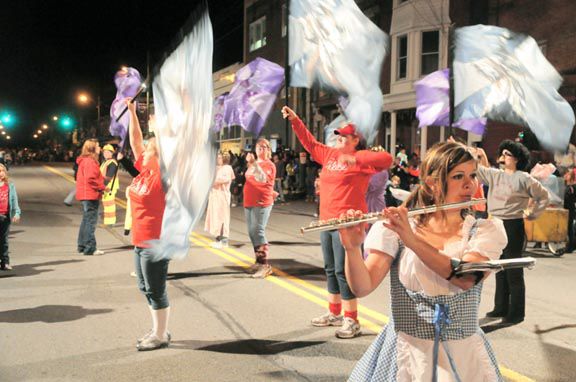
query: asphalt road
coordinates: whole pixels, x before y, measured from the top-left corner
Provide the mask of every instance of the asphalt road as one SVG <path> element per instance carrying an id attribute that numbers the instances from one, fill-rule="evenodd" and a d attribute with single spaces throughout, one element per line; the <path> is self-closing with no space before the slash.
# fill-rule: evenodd
<path id="1" fill-rule="evenodd" d="M 312 220 L 313 205 L 299 202 L 274 207 L 268 229 L 272 261 L 277 276 L 255 281 L 244 273 L 252 258 L 241 207 L 232 208 L 231 248 L 219 250 L 209 248 L 210 237 L 202 231 L 203 221 L 193 236 L 189 256 L 184 260 L 171 262 L 168 292 L 172 307 L 170 327 L 173 337 L 171 348 L 145 353 L 136 352 L 135 341 L 150 328 L 149 313 L 130 273 L 133 268 L 130 240 L 122 235 L 122 226 L 97 229 L 98 246 L 106 252 L 105 256 L 85 257 L 75 253 L 77 232 L 81 216 L 80 206 L 66 207 L 61 202 L 73 185 L 70 181 L 71 166 L 51 163 L 51 169 L 39 165 L 13 168 L 10 174 L 17 187 L 23 211 L 22 223 L 11 227 L 10 244 L 13 272 L 0 272 L 0 381 L 344 381 L 389 315 L 388 281 L 367 298 L 361 300 L 360 318 L 364 335 L 352 340 L 340 340 L 334 337 L 334 328 L 313 328 L 308 321 L 325 310 L 324 278 L 318 235 L 300 236 L 297 229 Z M 527 320 L 515 327 L 499 328 L 493 322 L 482 319 L 507 381 L 576 381 L 576 276 L 576 253 L 557 258 L 546 252 L 529 250 L 538 261 L 536 269 L 527 272 Z M 481 315 L 490 309 L 495 284 L 492 277 L 485 283 Z M 130 180 L 122 174 L 122 190 Z M 119 220 L 123 222 L 124 210 L 119 206 Z"/>

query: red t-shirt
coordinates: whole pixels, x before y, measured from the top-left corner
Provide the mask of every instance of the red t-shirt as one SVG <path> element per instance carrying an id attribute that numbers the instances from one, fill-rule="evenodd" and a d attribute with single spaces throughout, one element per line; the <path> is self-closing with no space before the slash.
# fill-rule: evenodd
<path id="1" fill-rule="evenodd" d="M 129 192 L 132 216 L 133 220 L 132 225 L 132 244 L 139 247 L 149 247 L 147 241 L 160 238 L 163 216 L 165 205 L 165 194 L 162 186 L 160 170 L 158 163 L 154 163 L 143 166 L 142 162 L 143 156 L 140 156 L 134 166 L 141 172 L 138 176 L 134 178 L 129 188 Z"/>
<path id="2" fill-rule="evenodd" d="M 258 164 L 262 169 L 266 177 L 265 182 L 260 182 L 255 179 L 254 166 L 249 167 L 245 173 L 244 198 L 244 207 L 267 207 L 272 205 L 274 201 L 273 194 L 274 182 L 276 174 L 276 168 L 273 162 L 269 160 L 259 161 Z"/>
<path id="3" fill-rule="evenodd" d="M 367 209 L 365 197 L 371 176 L 375 173 L 389 168 L 392 162 L 392 156 L 386 152 L 374 152 L 366 150 L 361 150 L 354 153 L 357 162 L 353 165 L 338 162 L 338 157 L 343 153 L 338 149 L 327 146 L 317 141 L 300 119 L 296 118 L 292 122 L 293 129 L 305 149 L 310 153 L 314 160 L 323 166 L 320 176 L 320 219 L 324 220 L 338 217 L 349 210 L 360 210 L 366 213 Z"/>
<path id="4" fill-rule="evenodd" d="M 8 185 L 5 181 L 4 183 L 0 188 L 0 215 L 8 215 L 9 207 L 9 187 Z"/>

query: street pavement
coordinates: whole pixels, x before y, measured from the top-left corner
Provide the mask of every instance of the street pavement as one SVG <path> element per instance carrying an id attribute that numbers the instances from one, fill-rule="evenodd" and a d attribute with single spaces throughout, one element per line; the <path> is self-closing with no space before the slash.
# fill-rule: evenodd
<path id="1" fill-rule="evenodd" d="M 62 201 L 73 186 L 71 165 L 52 164 L 48 167 L 40 165 L 13 168 L 9 173 L 17 187 L 23 212 L 22 223 L 11 227 L 10 244 L 13 272 L 0 272 L 0 381 L 344 381 L 390 315 L 387 279 L 371 296 L 361 299 L 360 317 L 364 335 L 352 340 L 335 339 L 333 328 L 314 328 L 309 323 L 311 318 L 325 312 L 325 283 L 318 234 L 300 236 L 299 228 L 313 220 L 314 204 L 299 202 L 275 206 L 267 230 L 275 276 L 262 280 L 251 279 L 244 271 L 253 259 L 241 207 L 232 208 L 231 248 L 220 250 L 209 248 L 210 236 L 202 231 L 203 220 L 192 236 L 189 257 L 170 264 L 168 292 L 172 307 L 170 325 L 173 341 L 169 348 L 145 353 L 135 351 L 135 341 L 150 329 L 149 313 L 143 296 L 137 291 L 135 279 L 129 275 L 133 268 L 132 247 L 120 224 L 112 228 L 99 227 L 96 234 L 99 248 L 106 252 L 104 256 L 86 257 L 76 253 L 76 238 L 81 216 L 80 204 L 65 207 Z M 481 319 L 507 381 L 576 381 L 576 276 L 576 253 L 557 258 L 542 250 L 528 250 L 537 260 L 536 269 L 526 272 L 527 290 L 527 317 L 525 322 L 507 329 L 496 326 L 497 321 Z M 491 309 L 494 281 L 492 276 L 485 283 L 480 316 Z M 119 201 L 119 223 L 123 222 L 125 202 Z M 129 176 L 121 174 L 122 191 L 129 182 Z"/>

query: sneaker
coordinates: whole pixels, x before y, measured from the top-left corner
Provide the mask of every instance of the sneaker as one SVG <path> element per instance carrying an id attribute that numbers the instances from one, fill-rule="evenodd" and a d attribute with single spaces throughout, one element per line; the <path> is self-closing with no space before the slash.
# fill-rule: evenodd
<path id="1" fill-rule="evenodd" d="M 342 327 L 335 332 L 335 337 L 343 339 L 348 339 L 356 337 L 361 335 L 361 331 L 360 324 L 352 318 L 348 317 L 344 317 Z"/>
<path id="2" fill-rule="evenodd" d="M 232 207 L 237 207 L 237 204 L 236 203 L 232 203 L 231 206 Z"/>
<path id="3" fill-rule="evenodd" d="M 137 276 L 136 272 L 132 271 L 130 274 L 130 276 L 136 278 Z"/>
<path id="4" fill-rule="evenodd" d="M 267 277 L 268 276 L 273 274 L 273 272 L 272 267 L 268 264 L 264 264 L 260 266 L 260 268 L 252 276 L 252 278 L 257 278 L 262 279 Z"/>
<path id="5" fill-rule="evenodd" d="M 343 322 L 343 316 L 341 315 L 335 315 L 330 312 L 328 312 L 320 316 L 312 319 L 311 322 L 312 325 L 317 327 L 338 326 L 342 326 Z"/>
<path id="6" fill-rule="evenodd" d="M 152 334 L 144 338 L 141 342 L 137 344 L 137 351 L 149 351 L 158 349 L 168 347 L 170 343 L 170 337 L 167 336 L 167 340 L 161 340 L 156 336 Z"/>
<path id="7" fill-rule="evenodd" d="M 253 274 L 257 272 L 260 268 L 262 264 L 258 263 L 254 263 L 248 268 L 247 269 L 247 273 Z"/>
<path id="8" fill-rule="evenodd" d="M 139 344 L 145 340 L 153 334 L 153 330 L 152 329 L 143 336 L 137 340 L 137 344 Z M 168 342 L 171 342 L 171 334 L 168 330 L 167 332 L 167 338 Z"/>
<path id="9" fill-rule="evenodd" d="M 223 248 L 223 245 L 221 241 L 215 241 L 210 244 L 212 248 L 219 249 Z"/>
<path id="10" fill-rule="evenodd" d="M 5 264 L 3 268 L 4 270 L 9 271 L 13 270 L 13 267 L 9 264 Z"/>
<path id="11" fill-rule="evenodd" d="M 221 240 L 220 242 L 222 246 L 222 248 L 228 248 L 229 246 L 229 241 L 226 239 Z"/>
<path id="12" fill-rule="evenodd" d="M 105 252 L 101 250 L 97 250 L 99 249 L 95 250 L 92 254 L 94 256 L 100 256 L 105 254 Z"/>

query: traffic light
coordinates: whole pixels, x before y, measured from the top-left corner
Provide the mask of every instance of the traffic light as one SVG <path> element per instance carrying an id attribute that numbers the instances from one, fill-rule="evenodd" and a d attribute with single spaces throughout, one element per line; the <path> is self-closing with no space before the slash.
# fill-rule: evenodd
<path id="1" fill-rule="evenodd" d="M 76 123 L 75 123 L 74 119 L 66 115 L 64 115 L 59 118 L 59 123 L 60 125 L 63 129 L 68 131 L 73 129 L 74 128 Z"/>
<path id="2" fill-rule="evenodd" d="M 13 126 L 16 122 L 16 118 L 14 114 L 8 111 L 4 111 L 0 113 L 0 120 L 4 126 L 9 127 Z"/>

